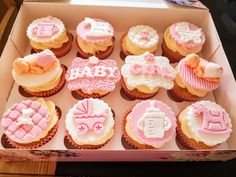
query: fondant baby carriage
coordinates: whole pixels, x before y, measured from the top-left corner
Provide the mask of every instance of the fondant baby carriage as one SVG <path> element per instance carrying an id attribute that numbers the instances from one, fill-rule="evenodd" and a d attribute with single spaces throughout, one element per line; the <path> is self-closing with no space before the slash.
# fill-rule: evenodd
<path id="1" fill-rule="evenodd" d="M 73 114 L 74 114 L 75 119 L 76 123 L 78 126 L 77 130 L 80 135 L 84 135 L 85 134 L 89 132 L 87 131 L 93 131 L 98 134 L 102 132 L 104 128 L 104 126 L 103 124 L 107 116 L 107 114 L 108 110 L 104 110 L 100 113 L 94 114 L 93 111 L 92 102 L 88 99 L 85 100 L 76 106 L 76 109 Z"/>

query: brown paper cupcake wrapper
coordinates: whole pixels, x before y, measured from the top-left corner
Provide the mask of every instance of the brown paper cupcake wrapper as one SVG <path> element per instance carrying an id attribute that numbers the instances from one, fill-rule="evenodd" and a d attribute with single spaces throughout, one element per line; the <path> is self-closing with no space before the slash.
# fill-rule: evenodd
<path id="1" fill-rule="evenodd" d="M 179 62 L 180 60 L 184 58 L 184 56 L 183 56 L 177 52 L 175 52 L 168 48 L 166 44 L 164 39 L 163 38 L 162 47 L 162 56 L 164 56 L 168 58 L 171 64 L 172 63 Z"/>
<path id="2" fill-rule="evenodd" d="M 107 48 L 107 50 L 103 51 L 99 51 L 95 53 L 95 56 L 100 59 L 104 59 L 110 56 L 113 51 L 114 47 L 115 37 L 113 37 L 112 40 L 112 45 Z M 83 51 L 78 45 L 77 40 L 75 40 L 76 45 L 78 50 L 77 56 L 82 58 L 87 59 L 92 56 L 94 55 L 92 54 L 90 54 Z"/>
<path id="3" fill-rule="evenodd" d="M 182 101 L 195 101 L 200 99 L 200 97 L 193 95 L 191 93 L 190 94 L 186 88 L 183 88 L 179 87 L 174 81 L 174 87 L 170 90 L 168 90 L 168 94 L 175 99 L 175 101 L 181 102 Z"/>
<path id="4" fill-rule="evenodd" d="M 50 90 L 46 91 L 36 92 L 32 92 L 26 88 L 22 86 L 18 86 L 20 87 L 22 88 L 19 88 L 20 94 L 24 96 L 29 97 L 29 95 L 39 97 L 48 97 L 54 95 L 60 91 L 64 86 L 66 82 L 65 77 L 66 72 L 67 68 L 65 65 L 61 65 L 62 70 L 63 70 L 61 75 L 61 79 L 58 85 L 54 88 Z"/>
<path id="5" fill-rule="evenodd" d="M 86 98 L 101 98 L 109 94 L 110 93 L 107 93 L 103 95 L 97 93 L 89 94 L 85 93 L 81 90 L 77 90 L 73 92 L 76 92 L 77 95 L 78 93 L 81 97 Z"/>
<path id="6" fill-rule="evenodd" d="M 128 90 L 128 89 L 122 77 L 121 81 L 121 85 L 126 95 L 127 96 L 131 98 L 129 99 L 141 99 L 143 100 L 151 98 L 155 96 L 158 92 L 158 91 L 154 93 L 150 93 L 150 94 L 140 92 L 136 89 L 132 90 Z"/>
<path id="7" fill-rule="evenodd" d="M 50 50 L 54 53 L 57 58 L 59 58 L 65 56 L 70 51 L 72 47 L 73 35 L 71 33 L 67 32 L 68 38 L 69 36 L 69 41 L 65 43 L 64 43 L 62 47 L 57 49 L 51 48 Z M 34 51 L 37 53 L 42 51 L 43 50 L 33 48 L 33 52 Z"/>
<path id="8" fill-rule="evenodd" d="M 130 55 L 135 55 L 131 53 L 124 49 L 123 44 L 124 37 L 128 34 L 126 32 L 121 38 L 120 45 L 121 51 L 124 56 L 124 58 Z M 153 52 L 151 53 L 155 54 L 156 50 Z M 122 60 L 124 60 L 123 58 Z"/>
<path id="9" fill-rule="evenodd" d="M 189 139 L 183 132 L 181 128 L 181 124 L 179 120 L 179 116 L 177 119 L 176 136 L 177 141 L 184 147 L 188 149 L 197 150 L 211 150 L 218 146 L 217 145 L 215 146 L 208 146 L 201 142 L 198 142 L 193 139 Z"/>
<path id="10" fill-rule="evenodd" d="M 90 144 L 84 145 L 79 145 L 75 143 L 69 134 L 67 130 L 66 129 L 66 133 L 65 138 L 67 142 L 65 142 L 69 144 L 69 148 L 72 149 L 98 149 L 106 145 L 110 140 L 110 139 L 105 142 L 105 143 L 98 145 L 88 145 Z M 68 146 L 67 147 L 68 149 Z"/>
<path id="11" fill-rule="evenodd" d="M 123 136 L 125 140 L 126 140 L 129 145 L 136 149 L 156 149 L 153 147 L 145 144 L 141 144 L 132 139 L 127 133 L 125 129 L 126 123 L 127 123 L 126 118 L 131 111 L 132 109 L 131 107 L 125 114 L 122 120 L 122 126 Z"/>

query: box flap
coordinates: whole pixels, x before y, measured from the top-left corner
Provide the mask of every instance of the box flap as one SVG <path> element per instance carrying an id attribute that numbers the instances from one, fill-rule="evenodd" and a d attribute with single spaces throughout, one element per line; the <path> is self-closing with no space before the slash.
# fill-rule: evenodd
<path id="1" fill-rule="evenodd" d="M 12 76 L 11 71 L 12 63 L 14 59 L 21 56 L 18 50 L 15 45 L 10 38 L 9 38 L 2 53 L 0 60 L 0 66 L 2 66 L 0 70 L 0 82 L 1 80 L 0 95 L 0 114 L 1 116 L 3 112 L 9 96 L 14 82 Z"/>

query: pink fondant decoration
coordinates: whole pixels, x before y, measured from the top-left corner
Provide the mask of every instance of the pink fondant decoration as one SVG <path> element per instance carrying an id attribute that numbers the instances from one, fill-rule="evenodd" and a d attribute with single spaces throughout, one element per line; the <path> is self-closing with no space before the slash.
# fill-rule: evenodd
<path id="1" fill-rule="evenodd" d="M 149 41 L 150 40 L 150 36 L 149 36 L 148 32 L 144 31 L 140 31 L 139 34 L 141 40 L 144 40 Z"/>
<path id="2" fill-rule="evenodd" d="M 97 134 L 101 134 L 99 133 L 103 132 L 104 128 L 103 124 L 99 122 L 95 124 L 93 130 L 94 128 L 94 132 Z"/>
<path id="3" fill-rule="evenodd" d="M 36 55 L 36 62 L 38 66 L 43 67 L 47 66 L 49 63 L 57 61 L 56 60 L 56 58 L 55 58 L 51 55 L 46 52 L 47 51 L 43 51 L 34 55 Z"/>
<path id="4" fill-rule="evenodd" d="M 129 120 L 130 126 L 131 132 L 132 130 L 133 135 L 148 145 L 155 146 L 158 144 L 163 144 L 169 141 L 173 136 L 175 132 L 176 124 L 176 118 L 174 113 L 167 105 L 160 101 L 152 100 L 147 100 L 139 103 L 134 107 L 129 115 L 131 119 Z M 172 125 L 170 129 L 166 131 L 163 138 L 146 138 L 143 131 L 140 130 L 137 125 L 139 120 L 146 111 L 151 105 L 151 101 L 155 101 L 154 106 L 164 113 L 166 117 L 170 119 Z"/>
<path id="5" fill-rule="evenodd" d="M 51 37 L 56 33 L 60 30 L 59 29 L 55 24 L 52 19 L 48 18 L 49 19 L 45 19 L 45 20 L 38 23 L 37 26 L 34 27 L 32 32 L 38 37 L 41 38 L 46 38 Z"/>
<path id="6" fill-rule="evenodd" d="M 89 131 L 93 131 L 98 134 L 103 132 L 104 126 L 103 128 L 103 123 L 107 117 L 107 110 L 101 110 L 101 113 L 99 114 L 94 114 L 93 111 L 93 101 L 90 99 L 85 99 L 81 101 L 80 101 L 76 104 L 75 108 L 72 113 L 73 115 L 75 125 L 76 123 L 77 130 L 79 135 L 83 135 L 87 133 Z"/>
<path id="7" fill-rule="evenodd" d="M 80 58 L 75 58 L 72 62 L 71 66 L 68 70 L 65 77 L 68 82 L 68 86 L 69 90 L 76 90 L 80 89 L 84 90 L 88 93 L 93 93 L 93 90 L 103 90 L 109 92 L 115 89 L 115 85 L 120 79 L 121 78 L 119 69 L 118 68 L 115 61 L 111 60 L 101 60 L 96 64 L 90 65 L 89 60 L 85 60 Z M 84 72 L 86 69 L 86 73 Z"/>
<path id="8" fill-rule="evenodd" d="M 145 60 L 147 60 L 148 62 L 152 62 L 156 59 L 155 58 L 154 54 L 150 53 L 148 53 L 144 55 Z"/>
<path id="9" fill-rule="evenodd" d="M 202 133 L 213 135 L 224 134 L 230 133 L 232 130 L 228 127 L 229 119 L 225 113 L 226 112 L 213 110 L 207 108 L 203 105 L 199 103 L 196 103 L 192 105 L 193 111 L 194 116 L 198 116 L 201 115 L 201 117 L 203 120 L 202 127 L 198 130 Z"/>
<path id="10" fill-rule="evenodd" d="M 35 101 L 27 100 L 23 101 L 18 104 L 15 104 L 7 110 L 6 114 L 3 115 L 2 122 L 2 126 L 5 134 L 13 141 L 20 141 L 24 142 L 25 140 L 29 141 L 32 139 L 34 139 L 39 135 L 48 127 L 50 114 L 48 110 L 42 105 Z"/>
<path id="11" fill-rule="evenodd" d="M 180 22 L 173 24 L 170 28 L 170 33 L 171 35 L 178 44 L 184 46 L 182 47 L 190 48 L 201 47 L 205 42 L 205 36 L 202 30 L 200 30 L 200 28 L 193 24 L 186 22 Z M 182 40 L 181 37 L 180 33 L 176 30 L 177 25 L 181 23 L 187 23 L 190 31 L 197 31 L 199 30 L 201 34 L 199 38 L 200 39 L 197 43 L 193 40 L 189 40 L 188 42 Z M 186 32 L 186 33 L 190 34 L 187 32 Z"/>
<path id="12" fill-rule="evenodd" d="M 94 44 L 98 43 L 102 43 L 111 39 L 112 38 L 111 36 L 101 37 L 97 37 L 87 36 L 86 33 L 90 31 L 90 29 L 87 24 L 83 21 L 77 26 L 77 35 L 83 40 L 89 43 L 94 43 Z M 98 22 L 105 22 L 104 20 L 98 19 L 92 19 Z M 108 30 L 112 33 L 114 32 L 113 28 L 110 24 L 110 29 Z"/>
<path id="13" fill-rule="evenodd" d="M 186 83 L 195 88 L 198 89 L 206 91 L 214 91 L 218 86 L 219 88 L 220 82 L 216 82 L 208 81 L 205 79 L 197 77 L 194 73 L 194 70 L 186 65 L 185 60 L 186 59 L 184 59 L 180 61 L 178 65 L 179 74 L 180 76 Z M 202 58 L 201 60 L 203 60 Z"/>
<path id="14" fill-rule="evenodd" d="M 130 68 L 130 72 L 135 75 L 145 74 L 148 75 L 156 76 L 167 77 L 172 78 L 172 76 L 170 72 L 167 67 L 164 67 L 159 64 L 131 64 Z"/>

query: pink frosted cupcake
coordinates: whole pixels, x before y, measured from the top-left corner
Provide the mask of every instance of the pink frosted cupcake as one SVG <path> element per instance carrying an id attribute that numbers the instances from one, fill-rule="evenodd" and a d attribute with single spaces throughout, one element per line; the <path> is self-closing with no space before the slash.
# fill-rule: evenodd
<path id="1" fill-rule="evenodd" d="M 162 45 L 162 55 L 165 56 L 169 59 L 171 63 L 180 61 L 183 58 L 189 54 L 194 53 L 198 53 L 201 51 L 202 47 L 205 42 L 205 36 L 203 30 L 197 26 L 193 24 L 186 22 L 179 22 L 172 25 L 168 28 L 166 30 L 164 34 L 164 37 Z"/>
<path id="2" fill-rule="evenodd" d="M 91 57 L 87 60 L 80 58 L 76 58 L 72 61 L 72 65 L 69 68 L 66 74 L 66 79 L 68 82 L 68 86 L 69 90 L 74 91 L 83 97 L 88 98 L 90 97 L 95 98 L 99 98 L 104 96 L 115 89 L 115 85 L 120 79 L 120 72 L 115 61 L 113 60 L 100 60 L 94 56 L 92 57 Z"/>
<path id="3" fill-rule="evenodd" d="M 140 149 L 156 149 L 160 148 L 172 139 L 175 134 L 176 122 L 176 117 L 173 111 L 164 103 L 160 101 L 154 100 L 147 100 L 139 103 L 133 107 L 131 111 L 126 114 L 123 120 L 124 135 L 128 143 L 129 143 L 134 147 Z"/>
<path id="4" fill-rule="evenodd" d="M 101 59 L 107 58 L 112 52 L 113 51 L 115 38 L 114 37 L 114 32 L 113 28 L 110 23 L 100 19 L 97 19 L 85 17 L 85 19 L 77 26 L 76 35 L 77 36 L 76 43 L 78 47 L 78 55 L 83 58 L 89 58 L 89 57 L 94 55 Z"/>
<path id="5" fill-rule="evenodd" d="M 177 74 L 174 83 L 174 87 L 170 90 L 168 92 L 175 100 L 180 101 L 195 101 L 206 96 L 209 92 L 213 91 L 219 87 L 221 82 L 222 72 L 223 74 L 223 68 L 219 65 L 215 63 L 209 62 L 208 61 L 201 58 L 196 54 L 190 54 L 180 61 L 176 67 Z"/>
<path id="6" fill-rule="evenodd" d="M 37 101 L 25 100 L 19 103 L 12 105 L 3 115 L 2 121 L 1 123 L 3 128 L 4 134 L 5 134 L 10 145 L 16 148 L 26 149 L 30 149 L 35 148 L 41 146 L 46 143 L 51 139 L 52 139 L 55 134 L 57 130 L 58 125 L 57 124 L 60 117 L 60 111 L 57 110 L 55 104 L 50 101 L 45 101 L 42 99 L 38 99 Z"/>

